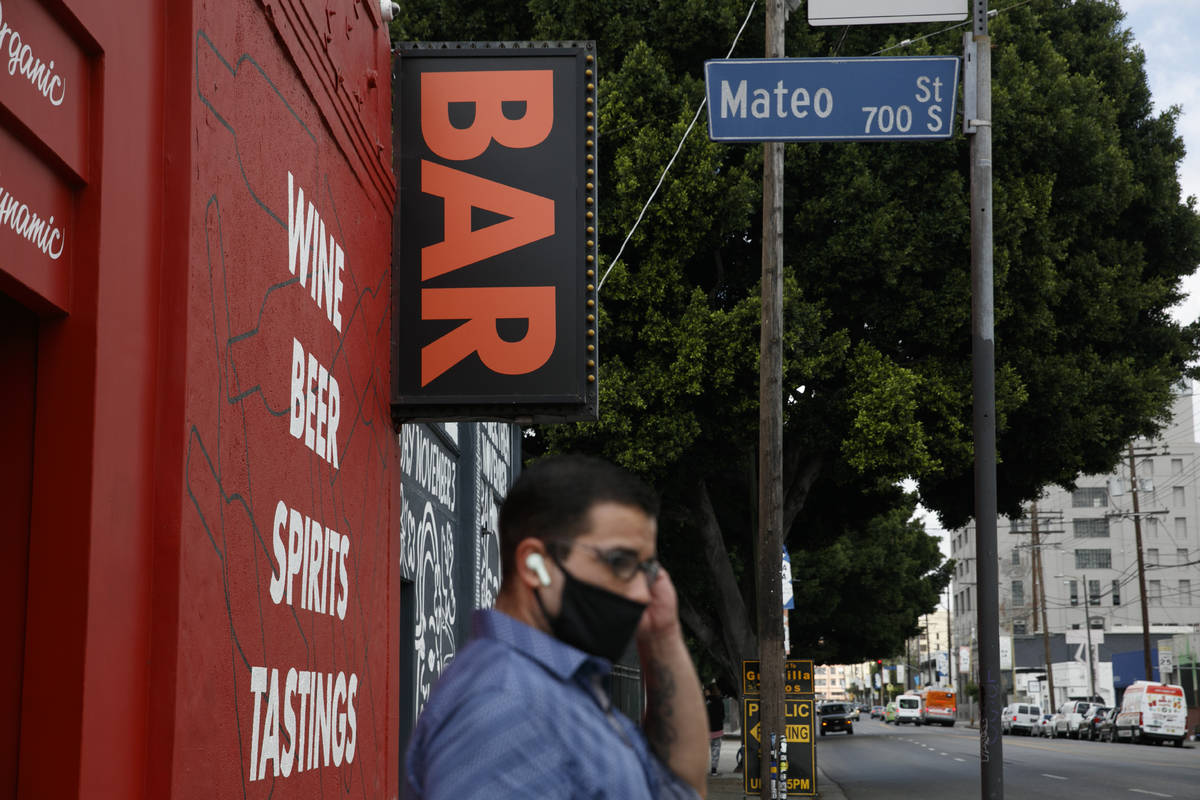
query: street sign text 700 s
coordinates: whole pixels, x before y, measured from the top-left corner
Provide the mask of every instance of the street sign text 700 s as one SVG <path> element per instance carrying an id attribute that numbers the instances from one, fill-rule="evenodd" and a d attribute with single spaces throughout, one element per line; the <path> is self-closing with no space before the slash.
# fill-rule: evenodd
<path id="1" fill-rule="evenodd" d="M 720 141 L 760 141 L 942 139 L 951 136 L 957 78 L 957 57 L 905 57 L 897 58 L 720 60 L 706 62 L 706 79 L 709 108 L 710 138 Z"/>

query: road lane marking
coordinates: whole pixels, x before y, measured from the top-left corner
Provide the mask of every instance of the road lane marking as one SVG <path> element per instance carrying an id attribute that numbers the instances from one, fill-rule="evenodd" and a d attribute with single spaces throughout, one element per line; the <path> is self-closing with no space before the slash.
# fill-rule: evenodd
<path id="1" fill-rule="evenodd" d="M 1173 797 L 1173 795 L 1135 788 L 1130 788 L 1129 791 L 1143 794 L 1161 797 Z"/>
<path id="2" fill-rule="evenodd" d="M 965 762 L 965 759 L 957 757 L 954 759 L 959 762 Z"/>
<path id="3" fill-rule="evenodd" d="M 1046 773 L 1042 773 L 1043 776 L 1053 779 L 1062 780 L 1067 780 L 1067 778 L 1063 776 L 1060 776 Z"/>
<path id="4" fill-rule="evenodd" d="M 942 756 L 946 756 L 949 755 L 945 752 L 940 752 L 940 755 Z"/>

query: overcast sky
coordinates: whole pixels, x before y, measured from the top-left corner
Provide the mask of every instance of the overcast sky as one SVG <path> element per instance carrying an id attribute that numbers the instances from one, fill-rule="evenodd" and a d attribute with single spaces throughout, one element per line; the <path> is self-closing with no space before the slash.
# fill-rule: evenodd
<path id="1" fill-rule="evenodd" d="M 1174 104 L 1183 107 L 1177 130 L 1184 140 L 1188 153 L 1179 171 L 1183 196 L 1195 195 L 1200 197 L 1200 3 L 1196 0 L 1120 0 L 1126 15 L 1126 24 L 1145 53 L 1147 73 L 1156 110 L 1163 110 Z M 1182 322 L 1191 322 L 1200 317 L 1200 280 L 1193 276 L 1184 283 L 1190 296 L 1176 311 L 1175 317 Z"/>

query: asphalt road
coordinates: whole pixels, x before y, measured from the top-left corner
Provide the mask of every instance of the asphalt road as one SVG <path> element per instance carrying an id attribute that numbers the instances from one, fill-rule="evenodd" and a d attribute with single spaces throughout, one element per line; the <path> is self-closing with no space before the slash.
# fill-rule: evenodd
<path id="1" fill-rule="evenodd" d="M 1005 798 L 1067 800 L 1073 798 L 1146 800 L 1153 798 L 1200 800 L 1200 747 L 1189 741 L 1184 747 L 1101 743 L 1097 742 L 1006 736 L 1002 737 Z M 899 798 L 962 800 L 981 797 L 979 731 L 964 727 L 897 726 L 863 718 L 854 725 L 854 735 L 832 734 L 818 738 L 818 763 L 822 771 L 839 786 L 849 800 L 888 800 Z"/>

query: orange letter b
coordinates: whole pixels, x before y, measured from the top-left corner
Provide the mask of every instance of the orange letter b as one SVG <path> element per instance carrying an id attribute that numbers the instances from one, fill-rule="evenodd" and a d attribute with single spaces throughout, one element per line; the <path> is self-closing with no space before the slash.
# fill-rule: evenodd
<path id="1" fill-rule="evenodd" d="M 421 130 L 426 143 L 433 152 L 448 160 L 460 161 L 475 158 L 484 152 L 493 140 L 506 147 L 520 149 L 532 147 L 543 141 L 550 133 L 553 123 L 553 72 L 549 70 L 503 70 L 499 71 L 429 72 L 421 74 Z M 450 123 L 449 108 L 451 103 L 471 103 L 474 108 L 474 117 L 469 127 L 459 129 Z M 510 119 L 503 114 L 503 102 L 524 102 L 524 115 L 517 119 Z"/>

